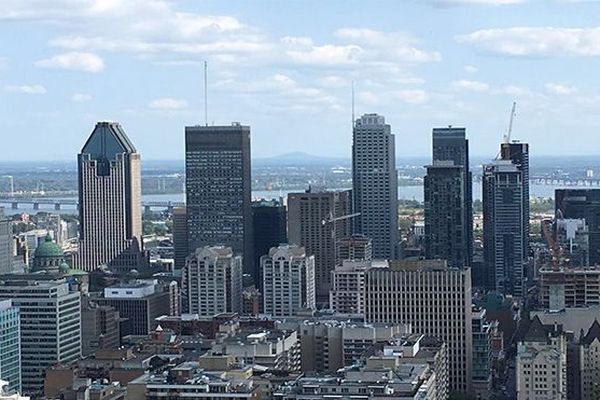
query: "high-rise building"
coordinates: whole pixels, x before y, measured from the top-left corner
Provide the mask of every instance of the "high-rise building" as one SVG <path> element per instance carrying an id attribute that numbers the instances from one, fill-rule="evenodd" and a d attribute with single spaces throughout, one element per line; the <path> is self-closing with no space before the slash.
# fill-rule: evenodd
<path id="1" fill-rule="evenodd" d="M 22 389 L 25 394 L 37 397 L 43 393 L 44 374 L 46 369 L 57 363 L 66 363 L 78 360 L 81 356 L 80 293 L 69 291 L 69 285 L 65 280 L 53 281 L 18 281 L 14 280 L 5 282 L 0 287 L 0 299 L 11 299 L 13 305 L 19 308 L 21 324 L 21 375 Z"/>
<path id="2" fill-rule="evenodd" d="M 529 328 L 524 337 L 517 345 L 516 368 L 517 400 L 539 400 L 546 399 L 567 400 L 567 338 L 559 325 L 543 325 L 537 315 L 532 321 Z"/>
<path id="3" fill-rule="evenodd" d="M 472 334 L 471 277 L 470 268 L 462 269 L 448 268 L 445 261 L 435 260 L 421 260 L 417 261 L 393 261 L 388 268 L 371 268 L 366 273 L 366 321 L 380 323 L 409 323 L 414 331 L 441 339 L 447 344 L 448 350 L 450 392 L 470 393 L 472 380 Z"/>
<path id="4" fill-rule="evenodd" d="M 528 254 L 529 244 L 530 220 L 530 206 L 529 183 L 529 145 L 526 143 L 521 143 L 517 141 L 501 143 L 500 156 L 502 160 L 510 160 L 522 174 L 521 180 L 522 184 L 523 200 L 523 230 L 524 234 L 523 239 L 523 247 L 526 258 Z"/>
<path id="5" fill-rule="evenodd" d="M 596 267 L 588 267 L 586 268 L 568 268 L 550 269 L 544 268 L 539 271 L 539 279 L 538 283 L 539 291 L 539 303 L 541 308 L 549 310 L 553 312 L 560 312 L 568 308 L 579 308 L 591 306 L 600 305 L 600 268 Z"/>
<path id="6" fill-rule="evenodd" d="M 358 234 L 344 237 L 338 240 L 336 244 L 336 266 L 341 266 L 345 260 L 360 261 L 368 261 L 372 260 L 372 240 L 364 235 Z"/>
<path id="7" fill-rule="evenodd" d="M 271 249 L 267 255 L 261 257 L 261 264 L 263 271 L 263 307 L 264 313 L 273 316 L 291 316 L 304 309 L 316 309 L 315 292 L 315 257 L 307 254 L 304 248 L 294 245 L 281 245 Z"/>
<path id="8" fill-rule="evenodd" d="M 168 291 L 157 291 L 156 283 L 139 281 L 138 282 L 118 284 L 104 289 L 103 297 L 95 297 L 90 300 L 102 306 L 110 306 L 116 309 L 124 320 L 120 328 L 121 336 L 132 335 L 146 335 L 156 328 L 157 324 L 155 320 L 158 316 L 169 315 L 171 306 L 170 301 L 170 295 Z"/>
<path id="9" fill-rule="evenodd" d="M 120 317 L 119 313 L 114 307 L 108 306 L 101 306 L 90 300 L 89 297 L 82 297 L 81 316 L 82 357 L 85 357 L 100 349 L 115 349 L 119 347 L 120 343 Z"/>
<path id="10" fill-rule="evenodd" d="M 345 218 L 340 218 L 350 214 L 351 206 L 351 191 L 321 191 L 310 189 L 303 193 L 288 193 L 288 229 L 289 243 L 304 247 L 308 255 L 314 255 L 315 265 L 315 280 L 317 300 L 321 303 L 326 303 L 330 287 L 331 271 L 335 268 L 336 256 L 336 241 L 349 234 L 351 221 Z"/>
<path id="11" fill-rule="evenodd" d="M 582 400 L 591 400 L 600 398 L 600 323 L 595 319 L 585 336 L 581 337 L 579 342 L 580 368 L 579 392 Z"/>
<path id="12" fill-rule="evenodd" d="M 254 242 L 254 264 L 255 270 L 252 275 L 255 277 L 255 284 L 258 289 L 262 281 L 262 271 L 260 267 L 260 257 L 267 254 L 272 247 L 276 247 L 280 244 L 288 242 L 287 235 L 287 215 L 286 208 L 282 201 L 274 200 L 263 200 L 252 202 L 252 211 Z"/>
<path id="13" fill-rule="evenodd" d="M 425 222 L 425 256 L 429 259 L 443 259 L 448 261 L 449 266 L 459 268 L 470 267 L 472 263 L 473 245 L 472 200 L 472 177 L 469 167 L 469 157 L 468 142 L 465 128 L 434 128 L 432 135 L 433 150 L 432 164 L 428 166 L 424 184 Z"/>
<path id="14" fill-rule="evenodd" d="M 524 229 L 523 218 L 524 218 L 522 172 L 509 160 L 496 160 L 490 164 L 484 166 L 483 179 L 483 211 L 484 233 L 483 237 L 484 249 L 484 269 L 487 283 L 486 287 L 490 290 L 497 290 L 504 294 L 509 294 L 522 297 L 524 288 L 524 272 L 526 255 L 523 246 Z"/>
<path id="15" fill-rule="evenodd" d="M 77 268 L 90 272 L 101 265 L 127 270 L 139 268 L 146 260 L 142 249 L 143 245 L 141 227 L 141 163 L 139 154 L 121 126 L 113 122 L 98 122 L 78 156 L 80 241 L 75 264 Z"/>
<path id="16" fill-rule="evenodd" d="M 250 127 L 235 123 L 230 126 L 191 126 L 185 128 L 186 162 L 186 196 L 188 247 L 190 253 L 200 247 L 220 245 L 231 247 L 234 253 L 243 256 L 244 273 L 253 273 L 253 247 L 251 195 Z"/>
<path id="17" fill-rule="evenodd" d="M 365 114 L 355 121 L 353 132 L 352 159 L 353 179 L 353 212 L 361 214 L 355 218 L 355 233 L 363 234 L 373 240 L 373 257 L 380 259 L 393 259 L 397 257 L 398 239 L 398 181 L 395 163 L 395 139 L 391 131 L 390 125 L 385 123 L 385 117 L 375 114 Z"/>
<path id="18" fill-rule="evenodd" d="M 4 274 L 12 272 L 13 252 L 13 241 L 12 228 L 10 220 L 5 219 L 1 208 L 0 211 L 0 274 Z"/>
<path id="19" fill-rule="evenodd" d="M 173 235 L 174 259 L 174 266 L 176 270 L 181 271 L 185 266 L 185 260 L 189 254 L 188 247 L 187 220 L 186 207 L 174 207 L 172 215 L 173 229 L 172 227 Z"/>
<path id="20" fill-rule="evenodd" d="M 203 316 L 212 316 L 226 312 L 241 313 L 242 309 L 242 257 L 234 254 L 231 248 L 220 246 L 197 248 L 195 252 L 186 259 L 186 266 L 183 272 L 182 285 L 183 299 L 187 313 L 196 314 Z"/>
<path id="21" fill-rule="evenodd" d="M 387 261 L 383 261 L 375 264 L 371 261 L 349 261 L 343 261 L 342 266 L 337 266 L 332 273 L 332 287 L 330 293 L 330 309 L 339 314 L 365 315 L 366 311 L 366 275 L 368 270 L 376 266 L 382 268 L 387 267 Z"/>
<path id="22" fill-rule="evenodd" d="M 576 219 L 584 219 L 588 229 L 589 235 L 588 241 L 589 251 L 589 261 L 590 265 L 600 265 L 600 189 L 555 189 L 555 203 L 556 215 L 561 218 Z"/>
<path id="23" fill-rule="evenodd" d="M 489 399 L 491 393 L 493 373 L 492 368 L 492 350 L 491 346 L 494 333 L 497 332 L 497 322 L 489 323 L 486 319 L 486 310 L 482 308 L 473 308 L 472 314 L 473 358 L 472 390 L 476 398 L 485 399 Z"/>
<path id="24" fill-rule="evenodd" d="M 19 309 L 12 304 L 12 300 L 0 300 L 0 379 L 9 382 L 9 390 L 21 391 L 21 345 L 20 332 L 21 326 Z"/>

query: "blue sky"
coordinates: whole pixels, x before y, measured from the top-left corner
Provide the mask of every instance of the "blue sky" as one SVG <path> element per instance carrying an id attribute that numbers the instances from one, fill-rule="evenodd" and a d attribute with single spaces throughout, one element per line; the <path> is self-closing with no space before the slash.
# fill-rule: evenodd
<path id="1" fill-rule="evenodd" d="M 74 159 L 97 120 L 119 120 L 145 159 L 183 159 L 183 126 L 204 122 L 203 60 L 209 61 L 209 123 L 222 124 L 238 121 L 252 126 L 252 156 L 265 157 L 300 150 L 318 155 L 349 156 L 351 141 L 351 82 L 355 81 L 356 113 L 375 112 L 385 115 L 395 134 L 398 156 L 429 155 L 431 128 L 444 125 L 466 126 L 473 155 L 493 157 L 507 127 L 512 100 L 518 102 L 513 138 L 529 142 L 533 155 L 570 154 L 594 154 L 600 152 L 600 61 L 600 2 L 565 0 L 410 0 L 377 1 L 331 0 L 326 1 L 94 0 L 0 0 L 0 160 L 53 160 Z"/>

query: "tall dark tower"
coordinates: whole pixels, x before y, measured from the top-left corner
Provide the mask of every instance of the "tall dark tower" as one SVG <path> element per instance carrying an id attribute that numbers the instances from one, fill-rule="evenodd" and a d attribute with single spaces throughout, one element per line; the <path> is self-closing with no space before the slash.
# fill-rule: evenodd
<path id="1" fill-rule="evenodd" d="M 285 206 L 282 201 L 272 200 L 263 200 L 252 202 L 254 243 L 254 265 L 255 271 L 253 274 L 257 288 L 262 288 L 262 270 L 260 267 L 260 258 L 269 254 L 271 247 L 277 247 L 281 244 L 288 242 L 287 235 L 287 211 Z"/>
<path id="2" fill-rule="evenodd" d="M 364 114 L 361 118 L 356 120 L 353 131 L 352 163 L 353 173 L 353 212 L 361 214 L 355 218 L 355 233 L 360 233 L 372 239 L 372 246 L 373 258 L 386 259 L 393 259 L 397 257 L 398 235 L 398 181 L 395 163 L 395 138 L 391 131 L 390 125 L 385 123 L 385 118 L 377 114 Z"/>
<path id="3" fill-rule="evenodd" d="M 524 234 L 523 239 L 523 249 L 526 259 L 528 255 L 529 245 L 530 219 L 529 174 L 529 147 L 527 143 L 522 143 L 515 141 L 501 143 L 500 156 L 501 160 L 510 160 L 522 174 L 521 180 L 523 196 L 523 230 Z"/>
<path id="4" fill-rule="evenodd" d="M 231 247 L 235 254 L 243 256 L 244 273 L 252 274 L 254 270 L 251 195 L 250 127 L 234 123 L 230 126 L 191 126 L 185 128 L 186 162 L 186 202 L 188 237 L 188 251 L 193 252 L 199 247 L 222 245 Z"/>
<path id="5" fill-rule="evenodd" d="M 141 212 L 141 157 L 120 125 L 113 122 L 98 122 L 78 157 L 79 202 L 80 234 L 79 251 L 75 259 L 76 266 L 80 269 L 91 271 L 102 265 L 125 270 L 139 268 L 147 261 L 142 251 Z"/>
<path id="6" fill-rule="evenodd" d="M 433 141 L 433 157 L 432 164 L 426 167 L 427 171 L 424 187 L 425 211 L 425 225 L 426 259 L 446 259 L 450 267 L 470 267 L 472 263 L 473 242 L 472 213 L 472 177 L 469 167 L 469 154 L 465 128 L 434 128 L 432 133 Z"/>

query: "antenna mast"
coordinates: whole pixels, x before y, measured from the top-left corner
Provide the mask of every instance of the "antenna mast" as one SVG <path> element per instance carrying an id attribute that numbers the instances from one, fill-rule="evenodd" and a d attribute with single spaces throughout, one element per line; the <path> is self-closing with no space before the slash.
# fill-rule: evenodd
<path id="1" fill-rule="evenodd" d="M 207 82 L 207 61 L 204 61 L 204 105 L 205 111 L 204 109 L 205 117 L 205 126 L 208 126 L 208 103 Z"/>

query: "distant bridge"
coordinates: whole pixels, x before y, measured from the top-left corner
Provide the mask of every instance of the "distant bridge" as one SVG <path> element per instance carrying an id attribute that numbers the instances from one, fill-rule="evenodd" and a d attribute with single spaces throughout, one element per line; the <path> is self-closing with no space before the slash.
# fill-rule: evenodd
<path id="1" fill-rule="evenodd" d="M 0 205 L 10 205 L 11 209 L 17 209 L 26 205 L 32 205 L 34 210 L 40 210 L 40 205 L 53 206 L 54 210 L 60 210 L 64 207 L 78 209 L 79 205 L 77 199 L 63 199 L 41 198 L 32 198 L 10 197 L 8 198 L 0 198 Z M 166 209 L 171 210 L 175 207 L 181 207 L 186 204 L 183 202 L 159 201 L 143 201 L 142 206 L 146 212 L 155 209 Z"/>
<path id="2" fill-rule="evenodd" d="M 571 178 L 573 179 L 565 178 L 539 177 L 530 177 L 530 185 L 545 185 L 552 186 L 575 187 L 600 187 L 600 179 L 596 178 Z M 473 182 L 480 183 L 482 182 L 482 175 L 473 175 Z"/>

